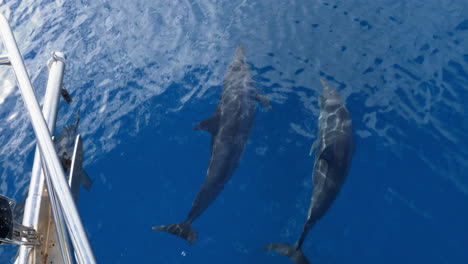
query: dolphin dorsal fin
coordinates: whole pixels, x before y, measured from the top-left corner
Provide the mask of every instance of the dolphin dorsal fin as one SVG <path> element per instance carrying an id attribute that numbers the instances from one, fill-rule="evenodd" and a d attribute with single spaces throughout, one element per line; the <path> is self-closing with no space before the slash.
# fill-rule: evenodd
<path id="1" fill-rule="evenodd" d="M 211 134 L 215 134 L 218 129 L 219 120 L 219 116 L 218 115 L 214 115 L 210 117 L 201 121 L 196 125 L 195 130 L 204 130 L 210 132 Z"/>

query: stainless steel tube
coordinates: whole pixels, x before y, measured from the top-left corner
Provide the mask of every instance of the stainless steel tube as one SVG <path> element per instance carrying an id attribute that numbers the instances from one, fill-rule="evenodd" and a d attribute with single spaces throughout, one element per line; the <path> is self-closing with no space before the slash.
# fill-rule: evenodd
<path id="1" fill-rule="evenodd" d="M 58 203 L 55 192 L 52 187 L 51 181 L 47 171 L 43 170 L 45 180 L 49 193 L 50 203 L 53 214 L 57 236 L 57 240 L 59 245 L 62 258 L 64 264 L 71 264 L 76 262 L 72 261 L 72 250 L 69 244 L 69 238 L 63 217 L 63 213 L 62 209 Z"/>
<path id="2" fill-rule="evenodd" d="M 0 14 L 0 31 L 3 38 L 3 42 L 16 76 L 21 94 L 25 103 L 26 109 L 28 110 L 41 154 L 44 160 L 51 178 L 52 184 L 56 192 L 60 204 L 64 211 L 64 215 L 79 263 L 97 263 L 88 240 L 82 223 L 75 204 L 66 181 L 65 175 L 54 147 L 49 130 L 42 114 L 36 98 L 28 75 L 14 37 L 6 18 Z"/>
<path id="3" fill-rule="evenodd" d="M 40 151 L 37 147 L 35 154 L 29 189 L 28 196 L 26 200 L 23 219 L 23 225 L 38 230 L 38 225 L 42 195 L 44 187 L 44 176 L 41 165 Z M 54 135 L 58 107 L 60 97 L 60 93 L 65 65 L 63 61 L 58 60 L 51 63 L 49 70 L 49 77 L 46 90 L 42 112 L 47 122 L 50 133 Z M 21 246 L 17 263 L 28 263 L 33 264 L 34 262 L 32 253 L 30 254 L 33 248 Z M 64 57 L 63 53 L 59 52 L 57 55 Z"/>

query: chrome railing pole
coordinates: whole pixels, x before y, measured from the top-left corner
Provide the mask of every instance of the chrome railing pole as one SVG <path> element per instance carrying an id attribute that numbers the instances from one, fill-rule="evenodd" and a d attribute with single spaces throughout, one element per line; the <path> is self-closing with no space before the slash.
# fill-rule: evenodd
<path id="1" fill-rule="evenodd" d="M 27 200 L 26 200 L 23 218 L 23 225 L 38 230 L 38 224 L 42 198 L 42 194 L 44 187 L 44 176 L 41 165 L 40 151 L 37 147 L 36 149 Z M 49 130 L 51 134 L 54 134 L 57 112 L 59 103 L 60 93 L 65 65 L 64 60 L 55 60 L 50 64 L 48 81 L 42 111 L 48 125 Z M 32 251 L 33 249 L 29 247 L 21 246 L 17 263 L 34 263 Z M 58 56 L 64 57 L 63 53 L 57 53 Z"/>
<path id="2" fill-rule="evenodd" d="M 51 208 L 53 213 L 52 213 L 55 224 L 57 239 L 59 245 L 60 251 L 62 258 L 64 264 L 71 264 L 76 262 L 72 258 L 72 249 L 69 243 L 69 238 L 64 220 L 62 208 L 60 206 L 57 200 L 55 191 L 53 189 L 51 181 L 47 171 L 43 170 L 45 180 L 47 187 L 49 191 L 49 196 Z M 44 162 L 41 163 L 45 166 Z"/>
<path id="3" fill-rule="evenodd" d="M 61 52 L 54 52 L 48 63 L 49 71 L 49 76 L 46 90 L 46 94 L 44 98 L 43 113 L 49 128 L 50 134 L 54 133 L 61 90 L 62 89 L 63 75 L 65 67 L 65 55 Z M 47 173 L 47 171 L 43 169 L 41 177 L 46 180 L 46 185 L 49 192 L 50 204 L 53 214 L 57 236 L 57 240 L 59 245 L 62 257 L 65 264 L 70 264 L 75 263 L 73 256 L 67 229 L 66 228 L 66 224 L 64 220 L 63 211 L 56 197 L 56 192 L 51 182 L 50 177 Z M 44 160 L 41 159 L 43 166 L 41 167 L 45 168 Z M 45 178 L 44 175 L 48 175 Z"/>
<path id="4" fill-rule="evenodd" d="M 61 208 L 67 209 L 63 212 L 76 254 L 79 259 L 79 263 L 96 263 L 94 255 L 88 240 L 82 223 L 66 180 L 64 172 L 53 144 L 49 130 L 42 114 L 21 56 L 11 29 L 5 17 L 0 14 L 0 30 L 3 40 L 4 46 L 6 50 L 11 64 L 14 69 L 20 91 L 31 120 L 41 154 L 44 160 L 51 178 L 52 184 L 56 192 Z"/>

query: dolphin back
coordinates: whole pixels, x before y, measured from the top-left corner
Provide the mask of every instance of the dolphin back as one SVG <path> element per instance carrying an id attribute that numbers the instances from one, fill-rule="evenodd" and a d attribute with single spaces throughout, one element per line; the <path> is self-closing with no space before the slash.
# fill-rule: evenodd
<path id="1" fill-rule="evenodd" d="M 286 256 L 290 258 L 297 264 L 310 264 L 310 263 L 302 251 L 301 248 L 297 248 L 297 247 L 298 246 L 285 243 L 272 243 L 262 248 L 265 250 L 273 250 L 282 255 Z"/>
<path id="2" fill-rule="evenodd" d="M 168 232 L 172 234 L 180 237 L 184 239 L 191 245 L 195 242 L 197 238 L 197 234 L 195 230 L 190 223 L 186 222 L 182 222 L 182 223 L 173 224 L 169 225 L 164 225 L 156 226 L 152 227 L 152 230 L 160 230 Z"/>

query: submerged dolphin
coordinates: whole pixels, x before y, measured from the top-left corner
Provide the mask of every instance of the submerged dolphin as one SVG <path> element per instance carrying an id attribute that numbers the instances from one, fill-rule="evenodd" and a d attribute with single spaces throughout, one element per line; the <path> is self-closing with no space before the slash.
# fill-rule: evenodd
<path id="1" fill-rule="evenodd" d="M 75 115 L 75 122 L 65 127 L 54 140 L 55 145 L 57 153 L 60 159 L 65 172 L 68 176 L 72 163 L 72 158 L 75 147 L 76 140 L 78 127 L 80 119 L 80 110 Z M 92 181 L 86 172 L 82 167 L 83 155 L 82 148 L 78 148 L 76 160 L 77 161 L 78 171 L 81 175 L 80 177 L 81 183 L 85 188 L 89 191 L 92 185 Z"/>
<path id="2" fill-rule="evenodd" d="M 247 65 L 243 46 L 239 44 L 236 49 L 235 55 L 226 72 L 224 82 L 224 87 L 220 96 L 218 105 L 212 116 L 200 122 L 195 128 L 197 130 L 205 130 L 211 133 L 212 137 L 211 144 L 211 157 L 207 171 L 205 181 L 195 198 L 191 209 L 187 217 L 184 222 L 170 225 L 153 226 L 152 230 L 164 230 L 185 239 L 192 245 L 195 241 L 197 235 L 191 224 L 197 218 L 203 213 L 216 198 L 222 190 L 225 184 L 229 181 L 238 164 L 245 145 L 249 137 L 255 116 L 256 108 L 256 102 L 260 102 L 266 107 L 271 108 L 267 98 L 259 90 L 254 87 L 251 73 L 248 64 Z"/>
<path id="3" fill-rule="evenodd" d="M 75 141 L 77 134 L 78 125 L 80 120 L 80 112 L 78 111 L 75 115 L 75 122 L 67 126 L 60 132 L 58 136 L 53 139 L 55 147 L 63 168 L 66 174 L 68 180 L 69 175 L 69 171 L 71 167 L 72 161 L 72 157 L 75 146 Z M 78 155 L 76 159 L 79 173 L 81 174 L 80 179 L 83 186 L 89 191 L 92 185 L 92 181 L 82 166 L 83 157 L 82 148 L 79 148 L 77 154 Z M 26 204 L 26 199 L 24 199 L 13 205 L 13 216 L 15 217 L 15 221 L 21 223 L 24 212 L 25 202 Z M 28 197 L 28 189 L 23 196 Z"/>
<path id="4" fill-rule="evenodd" d="M 269 250 L 273 249 L 281 254 L 289 257 L 299 264 L 308 264 L 309 262 L 303 253 L 301 247 L 305 239 L 307 234 L 314 225 L 327 211 L 337 196 L 348 172 L 350 165 L 353 152 L 352 123 L 349 112 L 337 91 L 329 86 L 327 82 L 321 79 L 324 91 L 319 100 L 320 112 L 318 123 L 318 137 L 312 146 L 311 153 L 316 148 L 316 153 L 313 176 L 313 194 L 311 200 L 307 218 L 300 237 L 294 245 L 283 243 L 273 243 L 266 246 L 262 249 Z"/>
<path id="5" fill-rule="evenodd" d="M 60 132 L 58 136 L 54 138 L 54 142 L 56 147 L 57 153 L 61 161 L 63 167 L 66 172 L 71 166 L 72 161 L 71 161 L 74 149 L 75 139 L 77 135 L 77 131 L 80 119 L 80 110 L 75 115 L 75 122 L 67 126 Z"/>

